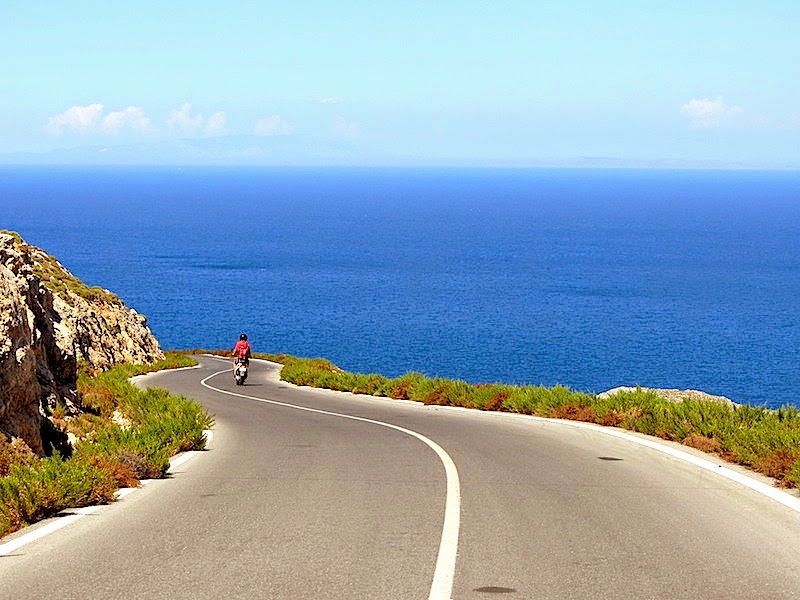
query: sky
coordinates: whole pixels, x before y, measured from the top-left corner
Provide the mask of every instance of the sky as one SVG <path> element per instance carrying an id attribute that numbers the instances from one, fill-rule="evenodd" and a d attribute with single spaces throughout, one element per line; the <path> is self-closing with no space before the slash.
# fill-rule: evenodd
<path id="1" fill-rule="evenodd" d="M 282 164 L 457 165 L 520 166 L 546 164 L 700 165 L 766 168 L 800 168 L 800 4 L 797 0 L 573 1 L 498 0 L 376 1 L 140 1 L 132 2 L 3 0 L 0 4 L 0 162 L 128 162 Z"/>

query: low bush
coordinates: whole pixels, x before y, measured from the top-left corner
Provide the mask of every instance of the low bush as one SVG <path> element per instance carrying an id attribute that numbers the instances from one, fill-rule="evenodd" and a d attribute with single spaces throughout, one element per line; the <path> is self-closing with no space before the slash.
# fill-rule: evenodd
<path id="1" fill-rule="evenodd" d="M 7 474 L 0 478 L 0 536 L 47 517 L 52 516 L 67 508 L 87 506 L 111 501 L 117 486 L 112 476 L 104 470 L 80 461 L 62 459 L 59 455 L 39 460 L 31 466 L 17 464 L 12 466 Z"/>
<path id="2" fill-rule="evenodd" d="M 0 477 L 7 475 L 13 465 L 31 466 L 38 460 L 36 456 L 21 438 L 15 438 L 9 441 L 4 434 L 0 434 Z"/>

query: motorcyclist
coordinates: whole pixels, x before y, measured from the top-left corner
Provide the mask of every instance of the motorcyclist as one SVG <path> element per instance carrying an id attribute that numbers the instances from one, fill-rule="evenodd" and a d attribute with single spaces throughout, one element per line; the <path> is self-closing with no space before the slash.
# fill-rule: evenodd
<path id="1" fill-rule="evenodd" d="M 251 355 L 251 349 L 248 340 L 248 336 L 242 332 L 232 352 L 233 358 L 233 368 L 236 368 L 237 359 L 243 359 L 248 367 L 249 369 L 249 362 Z"/>

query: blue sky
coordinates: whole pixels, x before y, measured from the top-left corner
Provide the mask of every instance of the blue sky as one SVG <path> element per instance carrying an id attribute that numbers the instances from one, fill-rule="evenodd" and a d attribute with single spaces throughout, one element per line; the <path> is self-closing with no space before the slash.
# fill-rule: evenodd
<path id="1" fill-rule="evenodd" d="M 90 0 L 53 3 L 5 0 L 0 5 L 0 162 L 16 162 L 38 152 L 53 160 L 102 161 L 113 155 L 125 161 L 492 165 L 567 164 L 601 158 L 628 163 L 800 167 L 800 2 L 775 0 L 566 2 L 442 0 L 435 2 L 288 2 L 226 1 L 108 3 Z"/>

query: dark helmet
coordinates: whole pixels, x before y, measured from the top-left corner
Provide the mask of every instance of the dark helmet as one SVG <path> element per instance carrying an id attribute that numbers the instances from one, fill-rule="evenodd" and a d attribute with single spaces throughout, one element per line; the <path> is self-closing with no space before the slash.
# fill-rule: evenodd
<path id="1" fill-rule="evenodd" d="M 246 334 L 242 333 L 239 339 L 245 341 L 247 341 L 248 338 Z"/>

